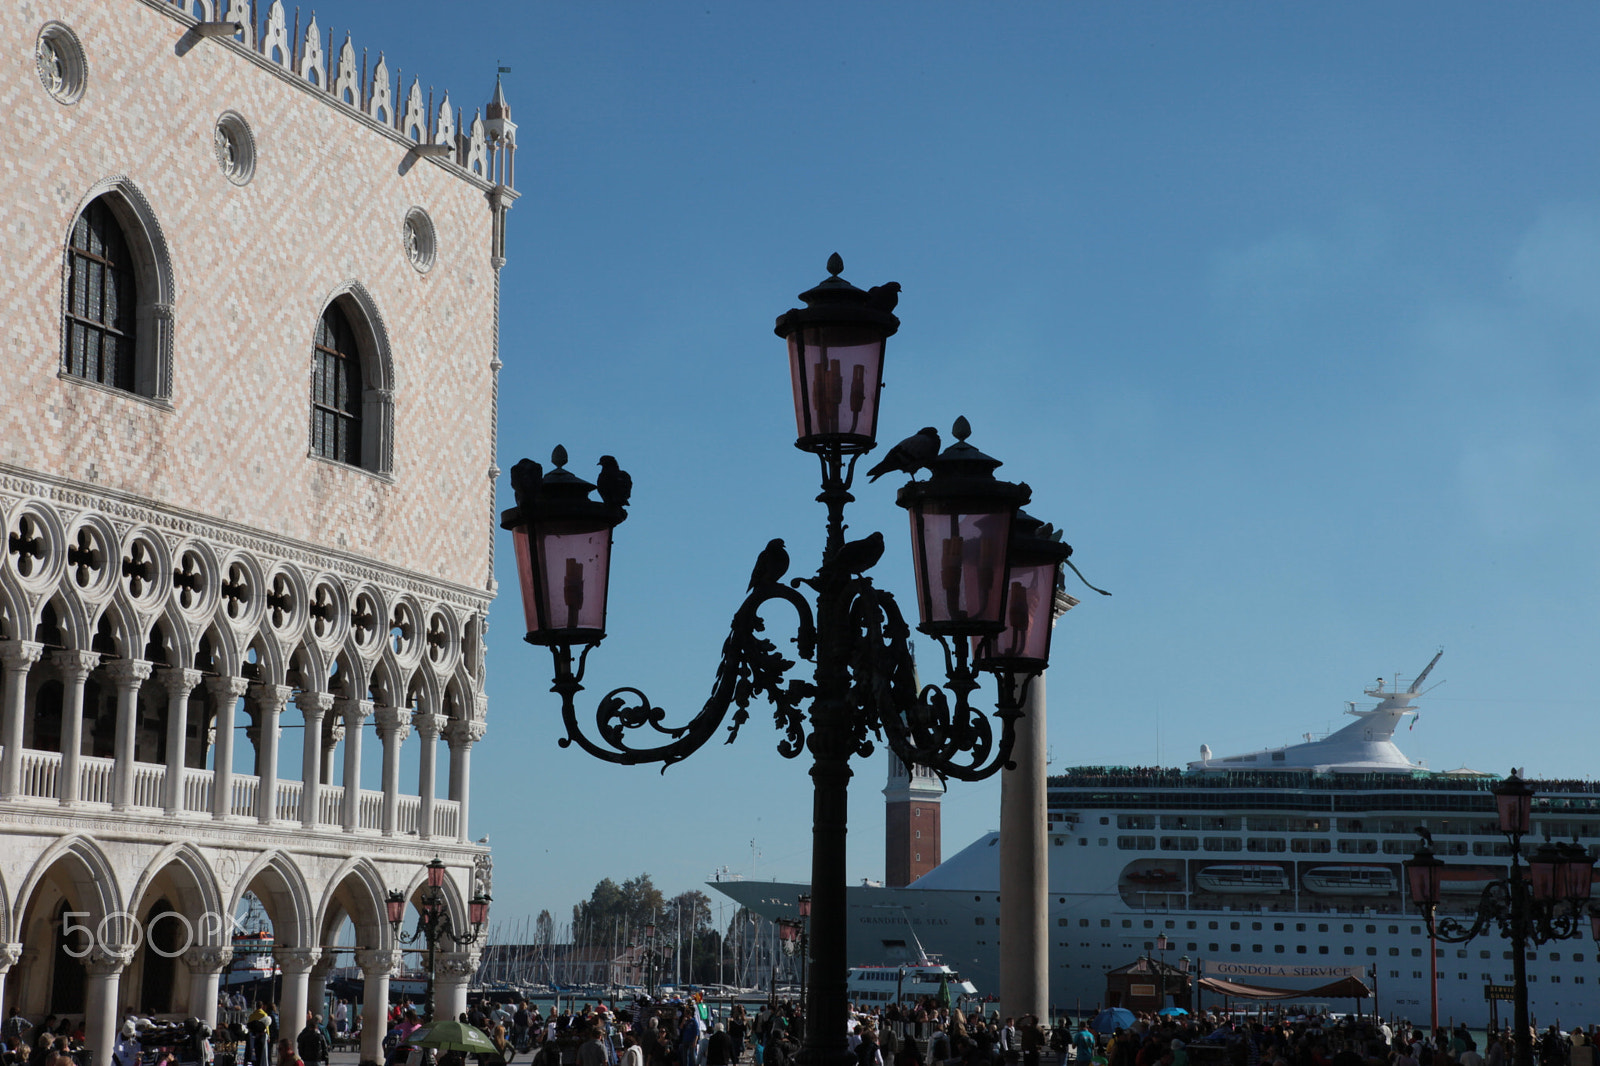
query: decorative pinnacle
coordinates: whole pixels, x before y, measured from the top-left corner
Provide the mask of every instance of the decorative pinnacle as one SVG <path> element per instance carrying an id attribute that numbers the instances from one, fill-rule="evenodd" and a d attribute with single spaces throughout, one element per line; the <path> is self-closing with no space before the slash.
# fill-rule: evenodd
<path id="1" fill-rule="evenodd" d="M 960 441 L 966 441 L 972 431 L 969 423 L 965 416 L 958 416 L 952 428 L 952 434 Z"/>
<path id="2" fill-rule="evenodd" d="M 564 467 L 568 461 L 568 454 L 564 446 L 557 444 L 552 452 L 551 461 L 558 468 Z"/>
<path id="3" fill-rule="evenodd" d="M 844 266 L 842 258 L 837 252 L 831 254 L 827 262 L 826 268 L 832 276 L 836 277 L 841 274 Z"/>

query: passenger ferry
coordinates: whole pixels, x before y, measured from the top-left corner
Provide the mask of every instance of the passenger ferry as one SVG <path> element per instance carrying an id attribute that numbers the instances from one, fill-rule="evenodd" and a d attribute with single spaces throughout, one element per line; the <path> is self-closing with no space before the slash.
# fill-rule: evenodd
<path id="1" fill-rule="evenodd" d="M 942 988 L 947 987 L 953 1004 L 963 1000 L 975 1000 L 978 996 L 977 988 L 948 966 L 934 959 L 923 958 L 918 963 L 897 965 L 865 965 L 852 967 L 848 972 L 847 993 L 850 1003 L 869 1008 L 883 1007 L 896 1002 L 914 1003 L 928 997 L 940 997 Z"/>
<path id="2" fill-rule="evenodd" d="M 1180 769 L 1081 766 L 1050 778 L 1048 789 L 1050 996 L 1056 1010 L 1072 1013 L 1100 1004 L 1106 993 L 1105 973 L 1155 949 L 1157 935 L 1167 935 L 1169 964 L 1186 955 L 1196 968 L 1266 985 L 1302 989 L 1325 983 L 1327 968 L 1360 968 L 1383 1013 L 1427 1022 L 1431 968 L 1437 974 L 1441 1020 L 1487 1021 L 1484 986 L 1511 982 L 1509 943 L 1492 932 L 1466 944 L 1438 944 L 1433 968 L 1425 925 L 1406 896 L 1402 864 L 1417 848 L 1416 826 L 1431 830 L 1437 854 L 1448 863 L 1442 912 L 1467 913 L 1488 880 L 1505 876 L 1509 845 L 1498 831 L 1491 789 L 1504 775 L 1461 770 L 1436 772 L 1407 758 L 1393 741 L 1397 725 L 1410 715 L 1439 654 L 1414 680 L 1365 689 L 1377 705 L 1348 711 L 1356 720 L 1320 739 L 1217 759 L 1202 747 L 1201 759 Z M 907 887 L 863 886 L 849 889 L 849 954 L 853 960 L 893 961 L 910 931 L 978 986 L 997 990 L 1000 948 L 998 833 L 988 833 Z M 1596 1017 L 1600 1009 L 1600 956 L 1587 936 L 1538 946 L 1528 960 L 1531 1012 L 1543 1022 Z M 1529 780 L 1537 792 L 1529 851 L 1544 837 L 1580 841 L 1593 854 L 1600 852 L 1600 783 Z M 710 886 L 767 917 L 791 917 L 803 885 L 725 879 Z"/>

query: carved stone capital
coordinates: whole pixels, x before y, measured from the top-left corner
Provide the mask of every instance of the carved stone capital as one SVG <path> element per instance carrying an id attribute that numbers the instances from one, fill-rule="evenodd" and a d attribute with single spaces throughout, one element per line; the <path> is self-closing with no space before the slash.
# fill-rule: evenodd
<path id="1" fill-rule="evenodd" d="M 326 729 L 326 737 L 333 744 L 337 744 L 343 741 L 346 735 L 346 731 L 347 727 L 343 721 L 336 718 Z"/>
<path id="2" fill-rule="evenodd" d="M 51 663 L 57 667 L 65 684 L 77 684 L 87 679 L 88 675 L 99 665 L 101 656 L 96 652 L 63 649 L 53 651 L 50 656 Z"/>
<path id="3" fill-rule="evenodd" d="M 376 727 L 380 737 L 386 741 L 391 737 L 402 743 L 409 735 L 412 715 L 408 709 L 384 706 L 376 709 Z"/>
<path id="4" fill-rule="evenodd" d="M 476 973 L 480 959 L 480 953 L 473 951 L 465 952 L 441 952 L 437 959 L 436 976 L 442 979 L 466 980 Z"/>
<path id="5" fill-rule="evenodd" d="M 329 709 L 333 706 L 335 697 L 331 694 L 324 692 L 310 692 L 302 691 L 295 696 L 295 703 L 302 713 L 306 721 L 320 721 Z"/>
<path id="6" fill-rule="evenodd" d="M 0 974 L 5 973 L 23 957 L 23 944 L 19 942 L 0 943 Z"/>
<path id="7" fill-rule="evenodd" d="M 392 974 L 399 969 L 402 959 L 402 953 L 398 950 L 360 950 L 355 953 L 356 964 L 362 971 L 365 976 Z"/>
<path id="8" fill-rule="evenodd" d="M 169 699 L 186 699 L 206 677 L 201 671 L 185 668 L 164 670 L 163 679 Z"/>
<path id="9" fill-rule="evenodd" d="M 290 686 L 273 684 L 253 684 L 249 690 L 258 708 L 264 712 L 273 714 L 282 713 L 294 691 Z"/>
<path id="10" fill-rule="evenodd" d="M 335 710 L 343 719 L 345 724 L 356 729 L 360 729 L 365 720 L 374 714 L 374 702 L 367 700 L 341 698 L 335 700 L 334 706 Z"/>
<path id="11" fill-rule="evenodd" d="M 219 973 L 226 969 L 232 960 L 233 952 L 232 947 L 220 946 L 195 946 L 186 951 L 182 956 L 185 963 L 192 973 Z"/>
<path id="12" fill-rule="evenodd" d="M 148 661 L 133 659 L 111 661 L 105 665 L 105 671 L 119 689 L 137 689 L 139 685 L 150 677 L 153 671 L 153 664 Z"/>
<path id="13" fill-rule="evenodd" d="M 442 732 L 448 722 L 446 715 L 427 713 L 414 714 L 412 718 L 412 723 L 422 737 L 426 740 L 436 740 Z"/>
<path id="14" fill-rule="evenodd" d="M 8 672 L 24 673 L 43 656 L 44 645 L 33 641 L 13 640 L 0 641 L 0 664 Z"/>
<path id="15" fill-rule="evenodd" d="M 131 961 L 133 954 L 131 949 L 101 944 L 92 948 L 90 952 L 83 960 L 85 970 L 92 976 L 106 976 L 120 974 Z"/>
<path id="16" fill-rule="evenodd" d="M 321 956 L 321 948 L 293 948 L 281 947 L 273 949 L 273 955 L 280 969 L 287 975 L 296 975 L 310 972 Z"/>
<path id="17" fill-rule="evenodd" d="M 445 737 L 452 747 L 463 744 L 470 745 L 482 740 L 485 734 L 486 728 L 485 721 L 479 720 L 451 719 L 445 727 L 444 732 Z"/>
<path id="18" fill-rule="evenodd" d="M 247 692 L 250 683 L 248 679 L 240 677 L 210 677 L 205 680 L 205 686 L 208 692 L 219 698 L 236 700 Z"/>

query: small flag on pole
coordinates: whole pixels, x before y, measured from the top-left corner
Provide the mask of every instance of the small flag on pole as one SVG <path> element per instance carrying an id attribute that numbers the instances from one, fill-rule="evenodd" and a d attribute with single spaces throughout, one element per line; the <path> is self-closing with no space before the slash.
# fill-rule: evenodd
<path id="1" fill-rule="evenodd" d="M 498 66 L 498 73 L 512 73 L 512 68 L 508 66 Z"/>

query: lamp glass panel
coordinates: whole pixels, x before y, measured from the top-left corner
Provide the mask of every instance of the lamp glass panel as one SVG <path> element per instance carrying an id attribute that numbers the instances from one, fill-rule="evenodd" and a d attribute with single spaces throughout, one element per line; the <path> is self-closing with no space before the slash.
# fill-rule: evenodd
<path id="1" fill-rule="evenodd" d="M 1561 863 L 1554 861 L 1541 849 L 1528 863 L 1529 877 L 1533 898 L 1542 902 L 1557 898 L 1558 892 L 1557 877 Z"/>
<path id="2" fill-rule="evenodd" d="M 911 511 L 913 553 L 917 563 L 917 592 L 922 623 L 927 624 L 971 622 L 998 624 L 1002 623 L 1007 571 L 1005 564 L 1012 513 L 961 513 L 948 509 L 944 501 L 925 500 L 919 510 Z"/>
<path id="3" fill-rule="evenodd" d="M 604 631 L 611 533 L 610 527 L 594 528 L 593 522 L 547 521 L 537 531 L 539 591 L 537 609 L 538 630 L 586 629 Z"/>
<path id="4" fill-rule="evenodd" d="M 532 552 L 527 524 L 513 528 L 512 535 L 524 611 L 526 631 L 531 633 L 540 629 Z"/>
<path id="5" fill-rule="evenodd" d="M 1048 662 L 1054 595 L 1057 579 L 1058 564 L 1052 561 L 1033 565 L 1011 566 L 1005 611 L 1005 629 L 993 639 L 973 637 L 974 658 L 1029 659 Z"/>
<path id="6" fill-rule="evenodd" d="M 469 902 L 469 919 L 472 925 L 480 926 L 486 921 L 489 901 L 485 899 L 474 899 Z"/>
<path id="7" fill-rule="evenodd" d="M 1594 872 L 1594 861 L 1585 856 L 1570 864 L 1567 897 L 1577 902 L 1586 902 L 1591 898 Z"/>
<path id="8" fill-rule="evenodd" d="M 386 901 L 387 916 L 391 925 L 400 923 L 404 918 L 406 902 L 403 898 L 391 898 Z"/>
<path id="9" fill-rule="evenodd" d="M 427 868 L 427 882 L 430 887 L 435 888 L 441 887 L 445 876 L 446 870 L 442 863 L 436 862 L 430 862 Z"/>
<path id="10" fill-rule="evenodd" d="M 1496 800 L 1500 831 L 1506 833 L 1526 834 L 1530 827 L 1532 794 L 1519 791 L 1496 792 Z"/>
<path id="11" fill-rule="evenodd" d="M 877 404 L 885 342 L 880 331 L 853 326 L 804 327 L 788 338 L 792 382 L 799 438 L 844 434 L 876 439 Z"/>
<path id="12" fill-rule="evenodd" d="M 1406 864 L 1409 891 L 1413 902 L 1419 904 L 1438 904 L 1440 891 L 1439 876 L 1441 864 L 1434 862 L 1414 862 Z"/>

